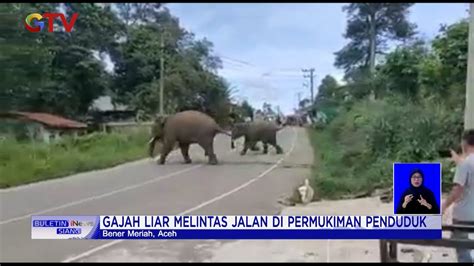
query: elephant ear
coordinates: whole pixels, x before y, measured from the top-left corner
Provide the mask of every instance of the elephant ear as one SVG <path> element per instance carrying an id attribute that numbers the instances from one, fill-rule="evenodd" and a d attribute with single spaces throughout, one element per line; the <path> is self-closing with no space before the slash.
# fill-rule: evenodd
<path id="1" fill-rule="evenodd" d="M 161 121 L 161 127 L 163 128 L 165 125 L 169 117 L 170 116 L 165 115 L 167 116 L 164 116 L 160 117 Z"/>
<path id="2" fill-rule="evenodd" d="M 152 135 L 155 136 L 160 135 L 168 118 L 168 116 L 157 116 L 155 119 L 154 124 L 152 130 Z"/>

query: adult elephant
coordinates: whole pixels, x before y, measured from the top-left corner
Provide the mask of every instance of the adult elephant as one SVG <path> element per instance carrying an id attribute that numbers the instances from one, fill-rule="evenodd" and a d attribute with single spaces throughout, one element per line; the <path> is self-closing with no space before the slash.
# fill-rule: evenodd
<path id="1" fill-rule="evenodd" d="M 268 144 L 272 145 L 276 150 L 277 154 L 282 154 L 283 150 L 280 145 L 277 144 L 276 133 L 284 127 L 285 125 L 279 126 L 272 122 L 266 121 L 253 121 L 251 122 L 237 123 L 233 125 L 232 131 L 232 135 L 231 148 L 235 148 L 234 144 L 234 140 L 239 138 L 243 136 L 245 137 L 244 147 L 240 154 L 245 155 L 248 149 L 252 150 L 256 149 L 256 143 L 260 141 L 263 142 L 263 152 L 264 154 L 268 153 Z"/>
<path id="2" fill-rule="evenodd" d="M 198 111 L 188 110 L 190 111 L 183 111 L 170 116 L 159 118 L 156 120 L 152 130 L 152 137 L 149 142 L 149 154 L 152 158 L 154 151 L 156 140 L 162 143 L 161 153 L 159 161 L 160 164 L 164 164 L 168 155 L 176 144 L 180 147 L 185 163 L 192 163 L 191 158 L 189 156 L 189 145 L 197 143 L 204 149 L 206 157 L 208 155 L 209 164 L 218 164 L 217 158 L 214 152 L 213 144 L 214 138 L 217 133 L 222 133 L 231 136 L 230 134 L 226 132 L 217 124 L 213 118 L 208 115 Z"/>

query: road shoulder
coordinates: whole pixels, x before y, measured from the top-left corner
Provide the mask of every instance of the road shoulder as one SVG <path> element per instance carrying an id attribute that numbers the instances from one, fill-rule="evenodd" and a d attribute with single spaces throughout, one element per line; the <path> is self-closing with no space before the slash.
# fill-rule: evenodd
<path id="1" fill-rule="evenodd" d="M 211 257 L 208 262 L 334 262 L 380 262 L 379 249 L 379 240 L 294 240 L 290 241 L 282 240 L 249 241 L 243 240 L 214 246 Z M 358 199 L 314 202 L 304 206 L 287 207 L 282 210 L 281 215 L 392 215 L 392 203 L 383 203 L 376 197 Z M 455 253 L 453 249 L 408 245 L 398 245 L 398 257 L 401 262 L 413 262 L 420 261 L 425 257 L 429 257 L 431 262 L 455 262 Z"/>

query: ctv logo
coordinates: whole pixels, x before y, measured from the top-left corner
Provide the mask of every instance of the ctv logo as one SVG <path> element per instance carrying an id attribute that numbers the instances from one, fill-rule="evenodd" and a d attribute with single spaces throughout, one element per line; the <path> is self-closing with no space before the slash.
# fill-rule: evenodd
<path id="1" fill-rule="evenodd" d="M 67 21 L 64 14 L 60 13 L 45 13 L 42 15 L 38 13 L 32 13 L 27 16 L 25 20 L 25 27 L 28 31 L 33 32 L 39 32 L 43 30 L 45 26 L 45 22 L 44 18 L 48 20 L 48 32 L 53 32 L 54 30 L 53 25 L 54 27 L 54 21 L 58 16 L 61 20 L 63 25 L 66 32 L 71 32 L 72 29 L 78 17 L 78 13 L 74 13 L 71 18 L 69 23 Z"/>

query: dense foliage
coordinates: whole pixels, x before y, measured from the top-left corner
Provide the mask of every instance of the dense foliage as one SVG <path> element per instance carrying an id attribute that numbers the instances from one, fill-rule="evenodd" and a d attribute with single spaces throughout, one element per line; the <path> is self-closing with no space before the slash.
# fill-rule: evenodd
<path id="1" fill-rule="evenodd" d="M 231 91 L 225 80 L 216 73 L 221 66 L 220 58 L 214 55 L 212 43 L 205 39 L 199 40 L 190 32 L 181 27 L 177 18 L 171 15 L 165 5 L 148 3 L 142 4 L 128 3 L 108 4 L 74 3 L 24 4 L 6 4 L 1 6 L 0 29 L 0 65 L 5 66 L 0 69 L 2 84 L 0 91 L 0 110 L 44 111 L 79 119 L 87 113 L 94 100 L 103 95 L 111 96 L 114 104 L 124 104 L 133 110 L 140 110 L 150 116 L 159 111 L 160 103 L 159 90 L 160 78 L 164 81 L 164 109 L 167 114 L 186 109 L 200 110 L 208 113 L 225 123 L 231 110 Z M 65 32 L 59 19 L 55 20 L 57 30 L 52 33 L 45 31 L 33 33 L 26 30 L 23 24 L 26 16 L 31 13 L 59 12 L 67 13 L 67 20 L 74 13 L 80 14 L 71 33 Z M 107 71 L 104 58 L 109 58 L 114 67 L 112 71 Z M 164 58 L 164 76 L 160 77 L 160 59 Z"/>
<path id="2" fill-rule="evenodd" d="M 313 143 L 319 151 L 315 151 L 319 160 L 315 178 L 316 188 L 326 197 L 337 197 L 347 193 L 354 194 L 392 185 L 392 162 L 443 161 L 444 183 L 449 184 L 452 177 L 451 166 L 445 158 L 441 158 L 440 151 L 458 147 L 463 128 L 463 119 L 465 100 L 465 87 L 467 68 L 468 24 L 465 19 L 448 26 L 442 26 L 437 36 L 431 41 L 421 40 L 417 36 L 413 36 L 383 56 L 382 60 L 378 60 L 373 73 L 357 66 L 357 62 L 351 63 L 352 54 L 339 53 L 336 60 L 336 65 L 349 70 L 354 69 L 344 86 L 336 85 L 327 86 L 330 78 L 326 77 L 320 88 L 314 108 L 327 114 L 328 119 L 324 125 L 317 124 L 318 131 L 313 132 Z M 370 49 L 364 49 L 364 58 L 370 58 Z M 399 21 L 404 21 L 404 14 L 400 14 Z M 349 65 L 341 65 L 342 60 Z"/>

